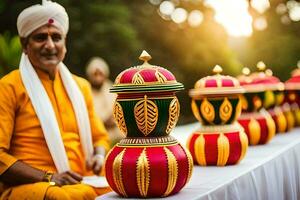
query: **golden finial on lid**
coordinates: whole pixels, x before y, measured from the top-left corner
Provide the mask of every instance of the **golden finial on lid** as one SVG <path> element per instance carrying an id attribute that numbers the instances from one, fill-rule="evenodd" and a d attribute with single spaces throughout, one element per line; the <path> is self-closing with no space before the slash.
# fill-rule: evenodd
<path id="1" fill-rule="evenodd" d="M 259 61 L 257 64 L 257 69 L 260 71 L 265 71 L 266 67 L 265 63 L 263 61 Z"/>
<path id="2" fill-rule="evenodd" d="M 139 59 L 145 62 L 147 62 L 153 58 L 144 50 L 143 51 L 139 57 Z"/>
<path id="3" fill-rule="evenodd" d="M 248 67 L 244 67 L 242 70 L 242 74 L 248 76 L 250 73 L 250 69 Z"/>
<path id="4" fill-rule="evenodd" d="M 273 74 L 272 70 L 270 69 L 266 69 L 265 74 L 268 76 L 272 76 Z"/>
<path id="5" fill-rule="evenodd" d="M 222 73 L 223 70 L 221 66 L 217 65 L 213 68 L 213 72 L 214 74 L 218 74 Z"/>

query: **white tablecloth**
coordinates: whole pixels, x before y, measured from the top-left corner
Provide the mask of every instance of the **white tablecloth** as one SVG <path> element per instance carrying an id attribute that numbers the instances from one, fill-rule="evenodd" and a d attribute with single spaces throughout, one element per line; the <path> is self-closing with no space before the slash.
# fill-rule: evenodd
<path id="1" fill-rule="evenodd" d="M 295 200 L 300 199 L 300 129 L 293 129 L 290 133 L 276 135 L 274 139 L 267 145 L 255 146 L 249 147 L 246 156 L 238 165 L 222 167 L 205 167 L 195 166 L 193 172 L 190 182 L 177 194 L 162 199 L 169 200 L 212 200 L 216 199 L 227 200 L 278 200 L 286 199 L 289 200 Z M 172 135 L 185 145 L 186 138 L 200 125 L 196 124 L 192 124 L 184 126 L 180 126 L 173 131 Z M 96 198 L 99 200 L 109 200 L 126 199 L 118 197 L 116 193 L 112 192 Z"/>

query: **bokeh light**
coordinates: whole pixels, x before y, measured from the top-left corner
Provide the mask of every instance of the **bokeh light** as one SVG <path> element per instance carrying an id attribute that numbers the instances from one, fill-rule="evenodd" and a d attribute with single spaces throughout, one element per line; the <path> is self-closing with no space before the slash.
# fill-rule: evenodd
<path id="1" fill-rule="evenodd" d="M 202 23 L 203 19 L 203 15 L 201 11 L 197 10 L 192 10 L 194 11 L 191 11 L 188 17 L 188 22 L 190 26 L 195 27 L 199 26 Z"/>
<path id="2" fill-rule="evenodd" d="M 176 8 L 172 14 L 171 13 L 171 18 L 174 22 L 179 24 L 184 22 L 187 18 L 187 11 L 185 9 L 181 8 Z"/>
<path id="3" fill-rule="evenodd" d="M 215 17 L 216 21 L 223 25 L 229 34 L 229 35 L 237 37 L 244 36 L 250 36 L 252 33 L 252 18 L 248 10 L 249 4 L 247 0 L 241 0 L 237 1 L 235 0 L 205 0 L 204 5 L 212 7 L 215 11 Z"/>
<path id="4" fill-rule="evenodd" d="M 269 0 L 251 0 L 251 5 L 254 9 L 260 13 L 264 13 L 270 6 L 270 4 Z"/>
<path id="5" fill-rule="evenodd" d="M 160 13 L 162 13 L 164 15 L 170 15 L 174 12 L 175 8 L 175 5 L 170 1 L 164 1 L 160 4 L 159 9 Z"/>
<path id="6" fill-rule="evenodd" d="M 261 31 L 266 29 L 268 25 L 267 22 L 266 18 L 262 16 L 256 19 L 255 20 L 253 25 L 255 29 Z"/>
<path id="7" fill-rule="evenodd" d="M 276 13 L 280 15 L 282 15 L 286 13 L 287 12 L 287 8 L 285 4 L 283 3 L 281 3 L 277 5 L 276 9 Z"/>

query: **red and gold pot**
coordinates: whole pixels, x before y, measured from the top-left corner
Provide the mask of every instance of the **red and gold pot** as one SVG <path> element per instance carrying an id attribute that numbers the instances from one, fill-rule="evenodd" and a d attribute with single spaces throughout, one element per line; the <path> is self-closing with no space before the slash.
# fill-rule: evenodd
<path id="1" fill-rule="evenodd" d="M 197 81 L 194 88 L 190 90 L 189 94 L 192 99 L 191 106 L 193 113 L 197 120 L 201 123 L 201 127 L 191 135 L 187 143 L 188 149 L 191 151 L 194 162 L 200 165 L 212 165 L 223 166 L 238 163 L 244 156 L 248 146 L 248 141 L 243 129 L 235 120 L 240 116 L 242 103 L 241 95 L 244 91 L 237 80 L 230 76 L 221 75 L 222 69 L 218 64 L 213 70 L 215 75 L 205 77 Z"/>
<path id="2" fill-rule="evenodd" d="M 205 166 L 209 165 L 220 166 L 231 165 L 239 163 L 244 157 L 248 147 L 248 139 L 244 132 L 243 128 L 239 124 L 235 122 L 236 123 L 228 125 L 210 126 L 202 126 L 190 136 L 187 142 L 187 146 L 191 153 L 195 164 Z"/>
<path id="3" fill-rule="evenodd" d="M 117 98 L 114 107 L 114 117 L 120 130 L 127 136 L 116 144 L 108 154 L 106 160 L 105 168 L 107 181 L 113 190 L 123 197 L 139 197 L 143 198 L 156 197 L 165 197 L 179 192 L 189 180 L 192 174 L 193 162 L 190 153 L 186 150 L 169 134 L 176 124 L 180 113 L 180 105 L 175 93 L 183 89 L 183 85 L 177 81 L 172 73 L 161 67 L 152 65 L 147 62 L 152 58 L 147 52 L 144 51 L 139 58 L 145 62 L 142 65 L 130 68 L 120 73 L 117 77 L 111 91 L 117 93 Z"/>
<path id="4" fill-rule="evenodd" d="M 260 110 L 262 111 L 256 112 L 248 112 L 242 113 L 238 120 L 239 124 L 244 128 L 245 132 L 247 135 L 249 140 L 249 144 L 252 145 L 265 144 L 269 142 L 274 136 L 276 127 L 273 119 L 269 113 L 264 109 Z"/>

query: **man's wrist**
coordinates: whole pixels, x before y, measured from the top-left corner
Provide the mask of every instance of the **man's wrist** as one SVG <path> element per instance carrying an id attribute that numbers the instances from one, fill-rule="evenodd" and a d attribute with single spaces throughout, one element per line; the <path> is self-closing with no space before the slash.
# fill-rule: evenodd
<path id="1" fill-rule="evenodd" d="M 52 181 L 53 173 L 51 172 L 46 171 L 44 175 L 42 180 L 43 182 L 47 182 L 51 185 L 55 185 L 55 182 Z"/>

